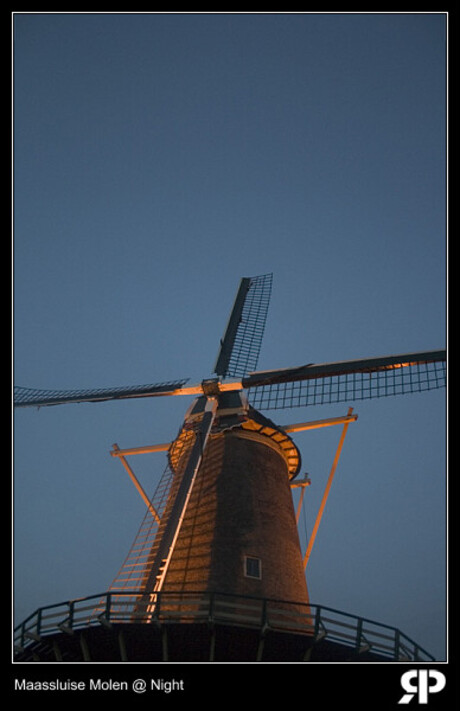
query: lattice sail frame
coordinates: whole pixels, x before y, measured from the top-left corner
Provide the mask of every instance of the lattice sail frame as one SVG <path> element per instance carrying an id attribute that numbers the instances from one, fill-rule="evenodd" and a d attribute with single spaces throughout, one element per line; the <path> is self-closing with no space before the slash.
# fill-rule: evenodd
<path id="1" fill-rule="evenodd" d="M 235 301 L 217 359 L 214 372 L 225 377 L 235 377 L 242 376 L 257 367 L 266 321 L 271 294 L 273 275 L 272 273 L 255 277 L 245 278 L 241 280 Z"/>
<path id="2" fill-rule="evenodd" d="M 424 391 L 445 387 L 446 383 L 446 360 L 431 361 L 396 364 L 373 369 L 340 373 L 330 375 L 326 373 L 308 378 L 257 386 L 248 386 L 248 399 L 254 408 L 268 410 L 293 408 L 355 401 Z"/>
<path id="3" fill-rule="evenodd" d="M 183 380 L 167 381 L 162 383 L 130 386 L 125 386 L 106 388 L 67 390 L 51 390 L 35 389 L 18 386 L 14 386 L 14 407 L 21 407 L 34 406 L 38 407 L 71 403 L 92 402 L 101 402 L 110 400 L 136 398 L 157 395 L 168 395 L 173 394 L 185 386 L 189 379 L 181 379 Z"/>
<path id="4" fill-rule="evenodd" d="M 162 540 L 164 530 L 169 520 L 167 511 L 168 503 L 175 497 L 183 478 L 189 458 L 190 453 L 196 440 L 198 425 L 188 424 L 179 431 L 178 436 L 172 444 L 168 453 L 168 460 L 161 478 L 150 502 L 157 515 L 156 519 L 148 508 L 129 551 L 123 563 L 109 588 L 109 592 L 113 592 L 112 600 L 115 608 L 122 618 L 125 614 L 127 620 L 131 620 L 133 616 L 144 617 L 148 604 L 137 608 L 142 597 L 148 595 L 147 603 L 155 592 L 155 588 L 147 589 L 146 582 L 149 578 Z M 116 592 L 125 594 L 117 596 Z"/>

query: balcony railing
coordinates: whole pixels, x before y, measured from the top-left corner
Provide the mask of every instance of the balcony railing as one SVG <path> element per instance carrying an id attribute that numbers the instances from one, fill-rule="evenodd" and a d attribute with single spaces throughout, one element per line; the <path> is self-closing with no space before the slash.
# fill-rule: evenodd
<path id="1" fill-rule="evenodd" d="M 201 622 L 283 632 L 310 635 L 315 642 L 325 640 L 346 646 L 358 653 L 369 651 L 391 661 L 435 661 L 434 657 L 396 628 L 323 606 L 217 593 L 171 593 L 163 592 L 145 596 L 110 591 L 99 595 L 82 598 L 40 608 L 14 629 L 15 652 L 20 654 L 29 646 L 59 632 L 69 632 L 94 626 L 120 624 L 178 623 L 185 624 Z"/>

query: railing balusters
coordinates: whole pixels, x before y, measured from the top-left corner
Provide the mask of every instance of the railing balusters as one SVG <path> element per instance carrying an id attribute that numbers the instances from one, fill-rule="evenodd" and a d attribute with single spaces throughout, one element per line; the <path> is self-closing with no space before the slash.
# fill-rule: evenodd
<path id="1" fill-rule="evenodd" d="M 234 623 L 244 627 L 256 627 L 312 635 L 316 640 L 325 639 L 348 646 L 360 652 L 363 640 L 370 650 L 389 659 L 398 660 L 403 656 L 414 661 L 436 661 L 433 657 L 398 629 L 323 606 L 212 592 L 177 593 L 157 592 L 149 603 L 148 596 L 111 590 L 102 594 L 39 608 L 36 612 L 15 628 L 14 643 L 20 648 L 26 648 L 35 642 L 27 637 L 33 630 L 35 638 L 57 633 L 61 630 L 68 632 L 100 623 L 101 610 L 106 623 L 154 622 L 180 622 L 184 624 L 205 619 L 213 623 Z M 68 614 L 63 621 L 62 616 L 64 606 Z"/>

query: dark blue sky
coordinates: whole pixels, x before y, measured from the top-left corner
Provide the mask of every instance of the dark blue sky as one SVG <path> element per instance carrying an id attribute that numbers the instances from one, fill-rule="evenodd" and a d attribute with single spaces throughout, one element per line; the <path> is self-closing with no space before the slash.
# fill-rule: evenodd
<path id="1" fill-rule="evenodd" d="M 446 17 L 442 14 L 126 14 L 15 14 L 14 20 L 14 360 L 16 385 L 43 388 L 75 388 L 141 384 L 185 377 L 194 382 L 210 375 L 240 277 L 274 272 L 273 292 L 259 366 L 264 369 L 441 348 L 445 346 L 446 238 Z M 359 421 L 351 426 L 308 570 L 311 600 L 396 626 L 442 660 L 445 634 L 445 391 L 433 392 L 353 404 Z M 106 590 L 123 560 L 143 515 L 143 505 L 120 464 L 108 455 L 114 441 L 123 447 L 170 441 L 175 436 L 189 402 L 179 397 L 142 401 L 23 410 L 15 413 L 15 600 L 19 621 L 40 606 Z M 336 428 L 295 436 L 311 479 L 302 534 L 310 531 L 341 432 Z M 269 414 L 281 424 L 346 414 L 346 404 Z M 160 453 L 131 462 L 147 490 L 152 492 L 165 464 Z"/>

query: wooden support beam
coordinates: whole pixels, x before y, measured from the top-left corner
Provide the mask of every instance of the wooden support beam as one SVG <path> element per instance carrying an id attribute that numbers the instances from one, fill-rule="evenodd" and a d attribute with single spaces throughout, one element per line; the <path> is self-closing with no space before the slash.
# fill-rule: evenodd
<path id="1" fill-rule="evenodd" d="M 147 507 L 150 512 L 155 520 L 159 523 L 160 522 L 160 518 L 157 512 L 153 506 L 140 483 L 126 460 L 119 449 L 117 444 L 113 444 L 114 451 L 111 453 L 120 458 L 120 460 L 128 473 L 136 488 Z"/>
<path id="2" fill-rule="evenodd" d="M 352 408 L 349 408 L 347 420 L 344 425 L 339 443 L 323 496 L 315 522 L 311 537 L 310 538 L 304 560 L 304 569 L 306 569 L 317 533 L 318 529 L 324 510 L 329 493 L 340 456 L 347 431 L 349 423 L 354 420 L 350 417 L 352 412 Z"/>
<path id="3" fill-rule="evenodd" d="M 293 424 L 282 426 L 282 429 L 286 432 L 296 432 L 342 424 L 348 424 L 357 420 L 359 415 L 354 415 L 348 414 L 348 415 L 301 423 Z"/>
<path id="4" fill-rule="evenodd" d="M 168 451 L 172 443 L 164 443 L 155 445 L 150 445 L 139 447 L 132 448 L 120 450 L 117 445 L 113 445 L 114 449 L 110 452 L 111 456 L 118 457 L 123 457 L 133 455 L 149 453 L 153 453 L 163 451 Z"/>

